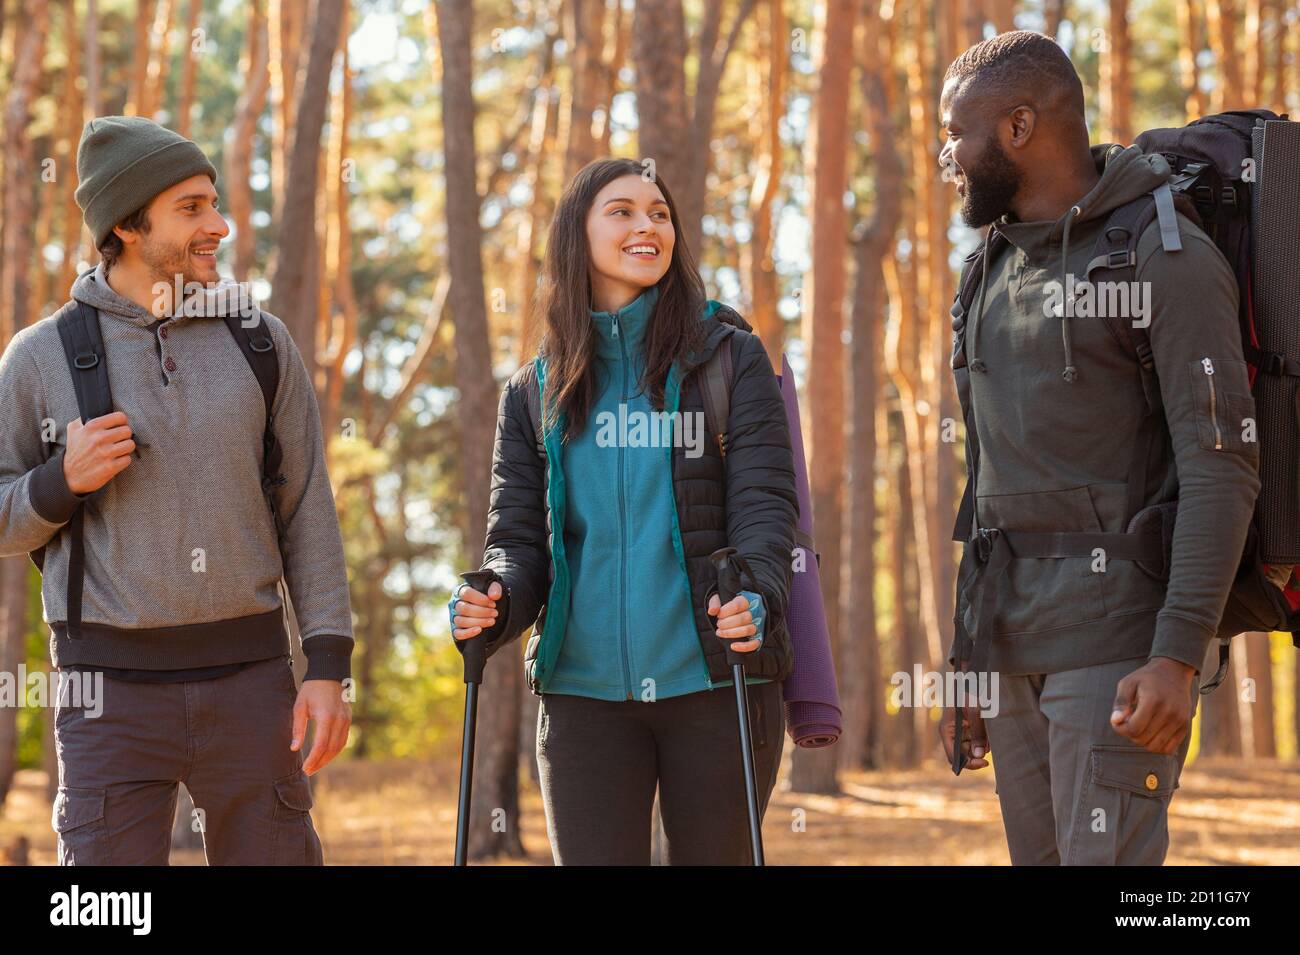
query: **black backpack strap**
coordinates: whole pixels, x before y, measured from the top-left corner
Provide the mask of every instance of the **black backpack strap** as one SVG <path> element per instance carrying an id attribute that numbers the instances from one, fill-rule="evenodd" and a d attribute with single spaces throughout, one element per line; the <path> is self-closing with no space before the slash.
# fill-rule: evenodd
<path id="1" fill-rule="evenodd" d="M 1166 184 L 1114 210 L 1099 235 L 1087 268 L 1086 281 L 1132 283 L 1136 278 L 1137 244 L 1152 221 L 1159 222 L 1162 245 L 1167 252 L 1177 252 L 1182 248 L 1177 229 L 1175 197 Z M 1134 437 L 1127 480 L 1126 521 L 1131 520 L 1142 505 L 1149 461 L 1159 438 L 1163 407 L 1147 327 L 1134 325 L 1128 317 L 1106 313 L 1103 317 L 1104 324 L 1124 352 L 1134 356 L 1138 363 L 1147 410 Z"/>
<path id="2" fill-rule="evenodd" d="M 96 309 L 74 300 L 64 306 L 55 318 L 76 395 L 81 420 L 83 425 L 112 411 L 112 401 L 107 370 L 106 354 Z M 82 605 L 84 578 L 84 503 L 77 507 L 67 525 L 70 546 L 69 551 L 66 618 L 68 637 L 72 639 L 81 639 Z M 44 553 L 42 549 L 31 558 L 43 570 Z"/>
<path id="3" fill-rule="evenodd" d="M 263 465 L 262 488 L 274 519 L 278 538 L 283 532 L 275 497 L 275 489 L 284 484 L 286 480 L 282 473 L 282 451 L 275 433 L 273 407 L 280 380 L 280 369 L 274 343 L 259 312 L 256 323 L 248 328 L 239 314 L 224 315 L 223 319 L 258 381 L 264 399 L 265 419 L 263 442 Z"/>
<path id="4" fill-rule="evenodd" d="M 83 424 L 113 411 L 105 351 L 97 311 L 83 303 L 74 301 L 65 306 L 56 317 L 56 324 L 64 349 L 72 379 Z"/>
<path id="5" fill-rule="evenodd" d="M 705 409 L 706 427 L 717 443 L 722 457 L 726 456 L 727 425 L 730 408 L 730 392 L 734 374 L 730 337 L 724 338 L 704 365 L 700 385 Z"/>
<path id="6" fill-rule="evenodd" d="M 536 375 L 525 376 L 522 383 L 524 403 L 532 424 L 535 437 L 537 454 L 540 459 L 545 460 L 546 452 L 544 441 L 544 433 L 540 383 Z"/>

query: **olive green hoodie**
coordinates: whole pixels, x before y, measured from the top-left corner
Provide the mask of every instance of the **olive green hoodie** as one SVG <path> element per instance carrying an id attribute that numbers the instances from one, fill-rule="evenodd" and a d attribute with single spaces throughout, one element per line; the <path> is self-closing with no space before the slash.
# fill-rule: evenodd
<path id="1" fill-rule="evenodd" d="M 1258 489 L 1258 446 L 1253 437 L 1254 406 L 1239 337 L 1237 285 L 1225 259 L 1202 230 L 1180 214 L 1181 251 L 1164 251 L 1156 221 L 1139 239 L 1130 319 L 1146 322 L 1166 421 L 1148 463 L 1144 505 L 1179 500 L 1167 586 L 1132 561 L 1079 558 L 1023 558 L 1010 561 L 993 621 L 989 666 L 1008 675 L 1054 672 L 1133 657 L 1168 656 L 1200 669 L 1240 558 Z M 1049 313 L 1072 278 L 1082 283 L 1100 230 L 1111 211 L 1163 183 L 1170 175 L 1169 163 L 1134 146 L 1099 145 L 1091 149 L 1101 180 L 1059 221 L 1018 222 L 1006 216 L 993 224 L 1011 243 L 990 267 L 965 327 L 964 352 L 969 370 L 971 408 L 979 447 L 976 510 L 978 526 L 1015 531 L 1122 532 L 1126 530 L 1126 480 L 1136 433 L 1146 408 L 1137 360 L 1122 350 L 1101 319 L 1067 308 L 1065 318 Z M 973 635 L 975 618 L 959 593 L 959 613 Z"/>

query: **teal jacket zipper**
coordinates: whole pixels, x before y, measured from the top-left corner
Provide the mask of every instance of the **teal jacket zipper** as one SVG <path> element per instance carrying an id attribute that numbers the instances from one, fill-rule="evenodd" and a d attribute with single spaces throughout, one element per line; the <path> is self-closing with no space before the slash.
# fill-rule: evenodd
<path id="1" fill-rule="evenodd" d="M 621 440 L 618 444 L 618 477 L 620 558 L 620 579 L 619 584 L 620 606 L 620 648 L 623 670 L 625 699 L 633 699 L 627 628 L 627 526 L 625 480 L 625 446 Z M 628 367 L 625 341 L 620 337 L 618 315 L 614 314 L 612 324 L 612 337 L 619 341 L 621 358 L 622 378 L 620 401 L 627 401 Z"/>

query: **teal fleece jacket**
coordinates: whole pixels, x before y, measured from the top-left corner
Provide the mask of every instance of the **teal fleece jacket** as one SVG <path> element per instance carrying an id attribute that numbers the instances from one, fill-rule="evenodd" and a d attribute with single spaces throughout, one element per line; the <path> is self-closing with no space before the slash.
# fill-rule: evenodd
<path id="1" fill-rule="evenodd" d="M 673 501 L 668 461 L 662 449 L 672 436 L 639 384 L 644 367 L 644 334 L 659 294 L 653 285 L 616 313 L 591 311 L 597 332 L 596 395 L 585 430 L 564 445 L 562 463 L 569 490 L 563 540 L 573 581 L 569 620 L 549 692 L 612 700 L 652 701 L 721 686 L 710 681 L 672 539 Z M 748 594 L 761 637 L 761 597 Z M 701 441 L 708 439 L 701 427 L 687 431 Z"/>

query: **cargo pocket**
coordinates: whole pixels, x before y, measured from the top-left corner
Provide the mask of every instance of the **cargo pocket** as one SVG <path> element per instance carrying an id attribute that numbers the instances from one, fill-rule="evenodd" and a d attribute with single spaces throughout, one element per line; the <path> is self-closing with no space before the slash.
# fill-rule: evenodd
<path id="1" fill-rule="evenodd" d="M 104 789 L 59 787 L 52 810 L 52 826 L 58 837 L 58 864 L 65 866 L 99 866 L 112 864 L 109 841 L 104 816 L 106 793 Z"/>
<path id="2" fill-rule="evenodd" d="M 1161 865 L 1168 847 L 1167 810 L 1173 794 L 1178 785 L 1179 756 L 1152 753 L 1144 749 L 1117 745 L 1095 745 L 1091 747 L 1088 776 L 1077 805 L 1065 865 Z"/>
<path id="3" fill-rule="evenodd" d="M 1188 363 L 1192 386 L 1199 445 L 1205 450 L 1224 451 L 1238 454 L 1258 467 L 1259 457 L 1258 427 L 1255 417 L 1255 403 L 1251 396 L 1247 364 L 1243 361 L 1207 357 Z"/>
<path id="4" fill-rule="evenodd" d="M 1102 574 L 1094 571 L 1092 557 L 1013 559 L 1002 581 L 995 632 L 1001 634 L 1033 633 L 1066 627 L 1107 616 L 1103 596 Z M 980 526 L 1016 532 L 1099 532 L 1103 529 L 1086 485 L 1061 490 L 980 496 L 977 505 Z"/>
<path id="5" fill-rule="evenodd" d="M 309 812 L 313 805 L 309 780 L 305 773 L 301 770 L 273 782 L 276 796 L 273 823 L 271 859 L 273 865 L 322 865 L 321 845 L 312 825 Z"/>

